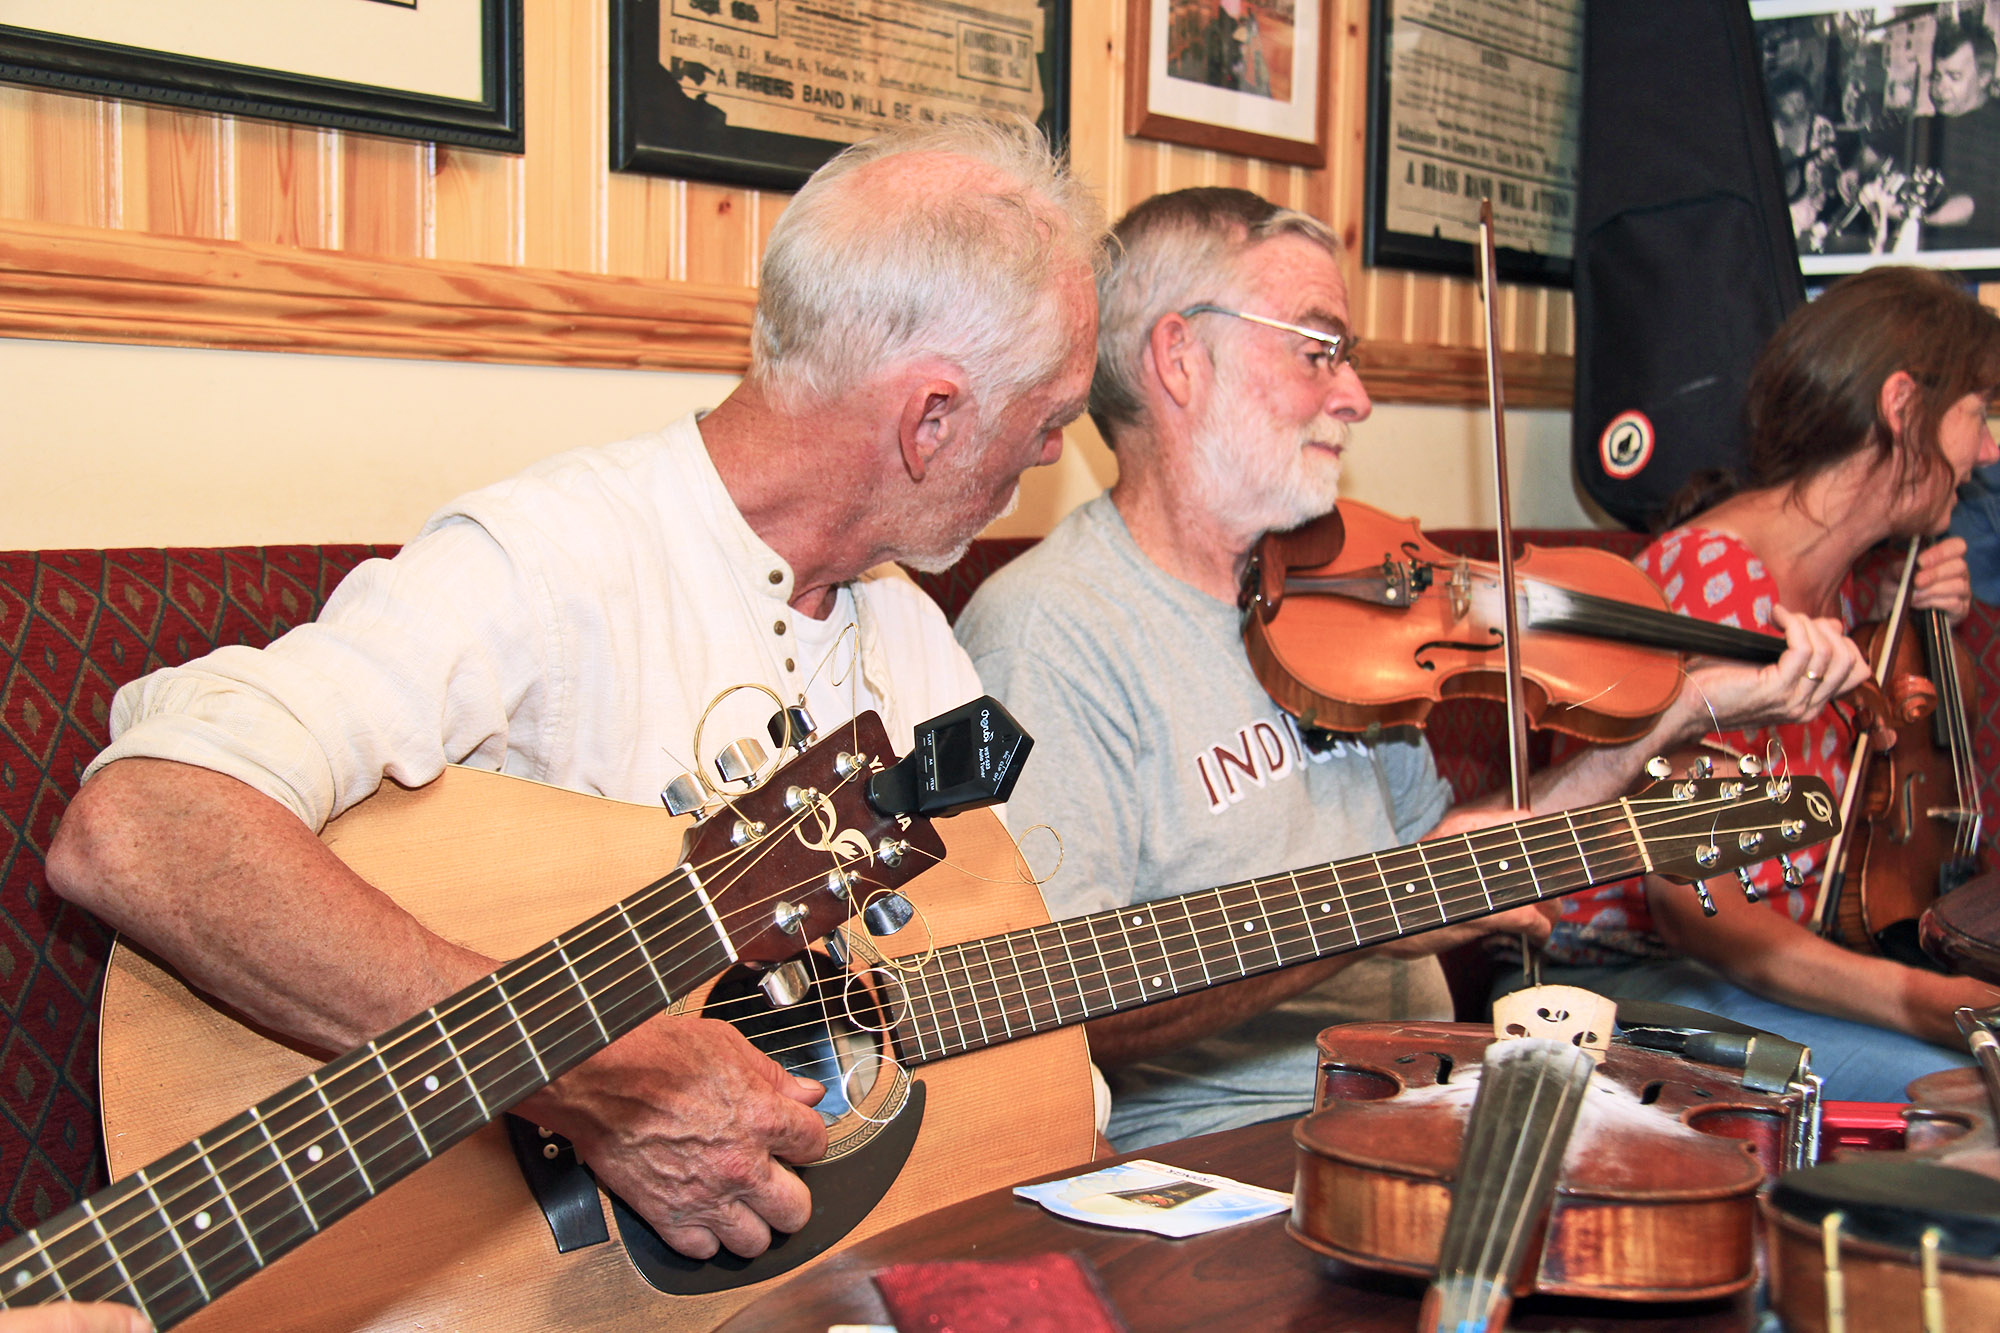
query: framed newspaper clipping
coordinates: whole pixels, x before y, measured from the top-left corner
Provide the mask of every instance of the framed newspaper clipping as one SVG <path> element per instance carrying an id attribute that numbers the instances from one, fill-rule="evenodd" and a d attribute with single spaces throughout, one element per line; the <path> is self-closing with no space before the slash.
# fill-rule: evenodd
<path id="1" fill-rule="evenodd" d="M 1471 273 L 1481 197 L 1492 199 L 1499 275 L 1514 280 L 1566 286 L 1570 279 L 1579 135 L 1582 0 L 1377 0 L 1372 12 L 1365 261 L 1372 265 Z"/>
<path id="2" fill-rule="evenodd" d="M 1996 31 L 2000 31 L 2000 0 L 1891 5 L 1815 0 L 1753 0 L 1752 9 L 1780 168 L 1802 271 L 1810 282 L 1892 261 L 1955 269 L 1987 277 L 2000 276 L 2000 83 L 1996 83 Z"/>
<path id="3" fill-rule="evenodd" d="M 611 163 L 614 168 L 774 189 L 794 189 L 840 148 L 893 126 L 967 115 L 1022 115 L 1037 122 L 1059 147 L 1067 130 L 1068 0 L 873 0 L 867 6 L 809 0 L 612 0 Z"/>
<path id="4" fill-rule="evenodd" d="M 86 94 L 514 152 L 522 150 L 521 0 L 88 0 L 0 0 L 0 79 Z"/>

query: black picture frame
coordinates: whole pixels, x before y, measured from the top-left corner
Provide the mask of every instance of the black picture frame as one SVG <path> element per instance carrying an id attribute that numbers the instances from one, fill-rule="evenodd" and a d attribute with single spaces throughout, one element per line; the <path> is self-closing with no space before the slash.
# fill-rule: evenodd
<path id="1" fill-rule="evenodd" d="M 474 101 L 327 79 L 275 69 L 233 64 L 0 24 L 0 80 L 72 93 L 141 101 L 181 108 L 333 128 L 339 130 L 517 153 L 523 149 L 522 88 L 522 0 L 481 0 L 482 97 Z"/>
<path id="2" fill-rule="evenodd" d="M 658 59 L 661 0 L 610 0 L 610 164 L 613 170 L 662 175 L 771 190 L 794 190 L 846 144 L 841 141 L 728 126 L 706 105 L 688 97 Z M 1046 42 L 1037 62 L 1048 97 L 1038 125 L 1060 152 L 1068 134 L 1070 0 L 1039 0 Z"/>
<path id="3" fill-rule="evenodd" d="M 1938 57 L 1934 33 L 1939 19 L 1951 16 L 1995 30 L 1951 3 L 1904 3 L 1887 10 L 1855 0 L 1828 0 L 1817 6 L 1750 4 L 1778 158 L 1781 194 L 1786 200 L 1801 270 L 1811 288 L 1878 264 L 1915 264 L 1951 271 L 1970 283 L 2000 278 L 2000 92 L 1987 87 L 1979 107 L 1955 113 L 1932 102 L 1931 76 Z M 1958 194 L 1977 201 L 1970 221 L 1954 226 L 1932 225 L 1922 210 L 1940 208 Z M 1972 47 L 1945 53 L 1978 68 Z M 1882 208 L 1888 198 L 1896 199 L 1896 212 Z"/>
<path id="4" fill-rule="evenodd" d="M 1395 0 L 1376 0 L 1370 7 L 1363 243 L 1363 261 L 1370 266 L 1437 272 L 1459 276 L 1478 275 L 1474 242 L 1392 229 L 1388 224 L 1388 174 L 1391 170 L 1392 74 L 1388 55 L 1396 7 Z M 1572 260 L 1564 256 L 1496 244 L 1496 275 L 1502 280 L 1565 288 L 1572 285 Z M 1574 185 L 1568 191 L 1573 218 Z"/>

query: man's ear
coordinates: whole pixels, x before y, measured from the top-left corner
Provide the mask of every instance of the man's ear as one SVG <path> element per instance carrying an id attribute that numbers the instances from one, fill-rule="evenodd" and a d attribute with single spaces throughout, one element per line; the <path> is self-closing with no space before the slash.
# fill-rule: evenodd
<path id="1" fill-rule="evenodd" d="M 1905 371 L 1898 370 L 1885 379 L 1878 394 L 1878 412 L 1880 419 L 1888 425 L 1893 439 L 1900 443 L 1910 423 L 1916 404 L 1918 389 L 1913 377 Z"/>
<path id="2" fill-rule="evenodd" d="M 1170 312 L 1155 322 L 1150 332 L 1142 360 L 1145 367 L 1166 394 L 1178 407 L 1186 408 L 1191 401 L 1197 379 L 1206 368 L 1207 350 L 1197 339 L 1187 318 L 1177 312 Z"/>
<path id="3" fill-rule="evenodd" d="M 933 460 L 965 430 L 966 386 L 947 378 L 926 378 L 913 381 L 904 397 L 898 421 L 898 445 L 905 469 L 912 482 L 922 482 Z"/>

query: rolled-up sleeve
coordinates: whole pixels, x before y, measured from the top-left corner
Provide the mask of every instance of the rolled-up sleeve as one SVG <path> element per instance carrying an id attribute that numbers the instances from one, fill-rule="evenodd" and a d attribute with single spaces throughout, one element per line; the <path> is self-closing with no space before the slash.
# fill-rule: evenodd
<path id="1" fill-rule="evenodd" d="M 123 687 L 111 713 L 112 742 L 85 775 L 121 758 L 148 757 L 191 764 L 235 777 L 284 805 L 314 829 L 376 790 L 385 775 L 411 787 L 429 782 L 448 764 L 489 755 L 497 768 L 512 718 L 532 692 L 554 688 L 543 631 L 546 590 L 534 588 L 488 533 L 476 523 L 457 519 L 431 529 L 392 560 L 366 561 L 340 584 L 317 621 L 298 627 L 264 649 L 225 647 L 186 665 L 161 670 Z"/>

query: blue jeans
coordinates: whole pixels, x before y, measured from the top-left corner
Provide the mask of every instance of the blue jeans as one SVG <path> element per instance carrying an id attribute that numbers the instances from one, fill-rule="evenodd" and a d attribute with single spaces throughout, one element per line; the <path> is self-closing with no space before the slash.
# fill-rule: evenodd
<path id="1" fill-rule="evenodd" d="M 1733 1019 L 1810 1047 L 1812 1069 L 1824 1081 L 1824 1097 L 1841 1100 L 1889 1102 L 1906 1101 L 1905 1087 L 1917 1077 L 1946 1068 L 1971 1066 L 1971 1054 L 1935 1045 L 1899 1032 L 1795 1008 L 1742 990 L 1705 965 L 1692 959 L 1663 959 L 1616 966 L 1580 967 L 1543 966 L 1543 983 L 1579 986 L 1610 998 L 1671 1003 Z M 1510 969 L 1495 994 L 1504 994 L 1521 986 L 1519 969 Z"/>

